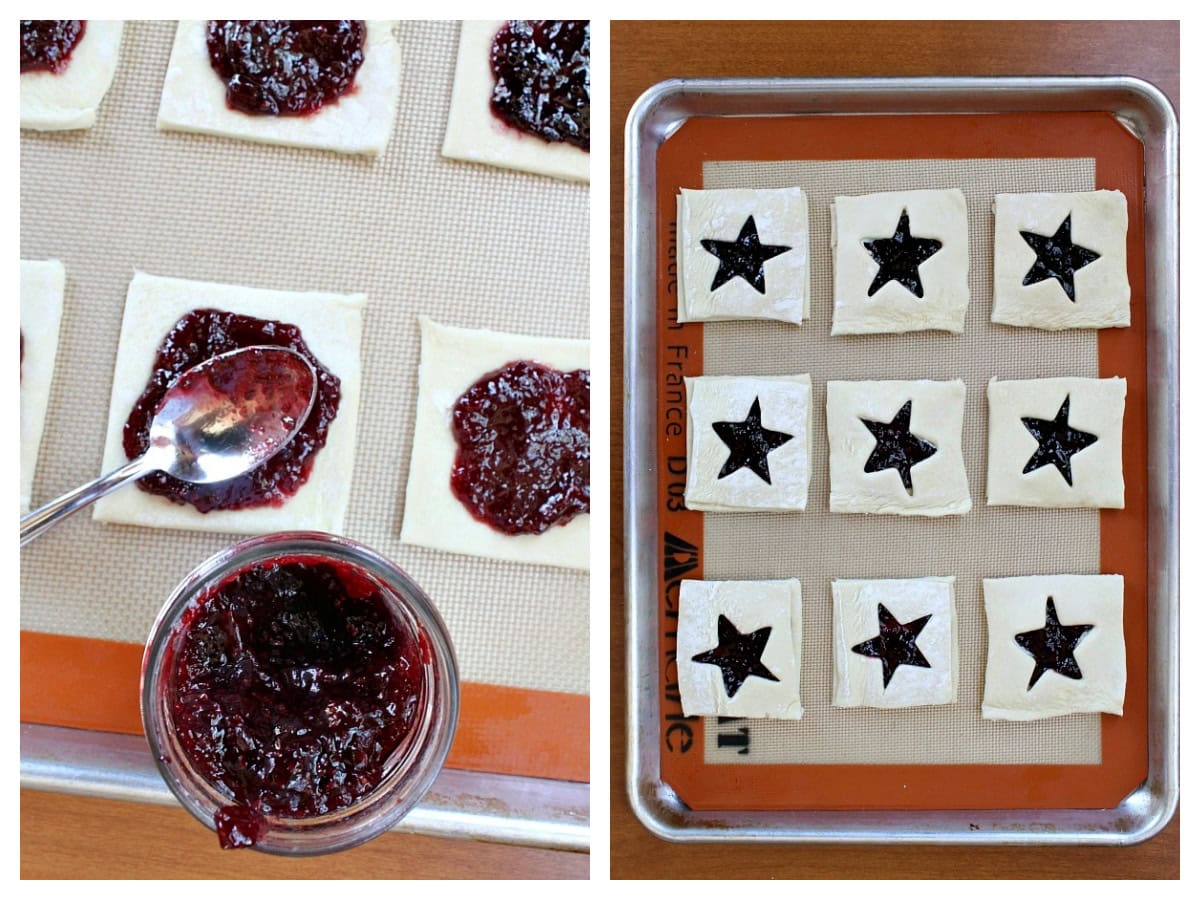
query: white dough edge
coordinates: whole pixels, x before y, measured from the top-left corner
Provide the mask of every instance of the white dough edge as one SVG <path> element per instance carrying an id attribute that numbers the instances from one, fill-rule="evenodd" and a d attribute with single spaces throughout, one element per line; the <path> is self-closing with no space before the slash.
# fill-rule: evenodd
<path id="1" fill-rule="evenodd" d="M 99 106 L 110 87 L 117 69 L 124 24 L 123 20 L 87 20 L 84 36 L 73 49 L 65 70 L 58 74 L 42 71 L 27 72 L 20 76 L 20 128 L 43 131 L 77 130 L 89 128 L 95 123 Z"/>
<path id="2" fill-rule="evenodd" d="M 779 321 L 800 326 L 811 314 L 811 233 L 807 194 L 799 187 L 757 189 L 682 189 L 675 199 L 678 230 L 677 319 L 679 323 L 751 320 Z M 732 207 L 731 213 L 744 224 L 745 216 L 754 215 L 761 242 L 791 241 L 789 252 L 768 261 L 767 293 L 761 294 L 737 277 L 714 292 L 709 287 L 719 264 L 700 242 L 706 237 L 726 238 L 710 229 L 712 216 L 703 223 L 694 220 L 704 218 L 705 208 L 710 205 Z M 727 239 L 733 239 L 737 233 L 730 228 Z M 769 226 L 770 234 L 764 239 L 762 231 Z"/>
<path id="3" fill-rule="evenodd" d="M 341 153 L 375 156 L 384 152 L 391 137 L 398 109 L 401 72 L 400 48 L 392 20 L 368 20 L 362 64 L 355 76 L 355 90 L 308 116 L 267 116 L 246 114 L 226 106 L 225 85 L 212 68 L 207 51 L 205 20 L 186 20 L 179 22 L 163 86 L 157 121 L 158 130 L 206 134 L 290 147 L 321 149 Z"/>
<path id="4" fill-rule="evenodd" d="M 1124 194 L 1114 189 L 1081 192 L 996 194 L 992 207 L 995 224 L 992 323 L 1054 331 L 1130 326 L 1130 288 L 1127 271 L 1128 204 Z M 1069 213 L 1072 217 L 1072 241 L 1100 253 L 1101 257 L 1075 273 L 1076 300 L 1069 299 L 1055 278 L 1026 286 L 1021 283 L 1038 256 L 1021 236 L 1019 232 L 1053 233 Z"/>
<path id="5" fill-rule="evenodd" d="M 590 346 L 587 340 L 538 337 L 444 325 L 420 316 L 421 352 L 416 418 L 400 539 L 405 543 L 439 550 L 507 561 L 589 570 L 590 564 L 590 516 L 585 513 L 536 535 L 507 535 L 474 518 L 451 491 L 450 478 L 458 447 L 452 433 L 452 407 L 459 397 L 483 376 L 517 360 L 529 360 L 563 371 L 590 369 Z"/>
<path id="6" fill-rule="evenodd" d="M 685 481 L 685 504 L 688 509 L 705 512 L 796 512 L 806 510 L 812 481 L 812 464 L 813 391 L 810 374 L 766 376 L 697 376 L 684 378 L 687 404 L 687 473 Z M 801 386 L 806 394 L 804 461 L 807 472 L 803 494 L 797 504 L 739 505 L 698 497 L 700 490 L 696 447 L 699 437 L 692 411 L 695 392 L 700 384 L 715 390 L 723 383 L 731 385 L 745 382 L 776 382 Z"/>
<path id="7" fill-rule="evenodd" d="M 1124 584 L 1123 575 L 1053 575 L 982 579 L 988 643 L 981 717 L 991 720 L 1031 721 L 1081 713 L 1122 715 L 1127 675 L 1123 626 Z M 1082 671 L 1089 669 L 1089 656 L 1096 660 L 1106 657 L 1118 664 L 1101 667 L 1090 685 L 1064 678 L 1046 671 L 1034 690 L 1043 689 L 1036 700 L 1026 688 L 1034 664 L 1031 656 L 1014 643 L 1015 634 L 1044 627 L 1045 596 L 1053 596 L 1060 623 L 1070 625 L 1086 617 L 1102 633 L 1086 635 L 1074 652 Z M 1103 639 L 1087 647 L 1088 637 Z M 1015 610 L 1017 604 L 1028 606 L 1026 611 Z"/>
<path id="8" fill-rule="evenodd" d="M 590 153 L 568 143 L 549 143 L 536 136 L 520 132 L 504 124 L 490 110 L 490 98 L 496 82 L 490 67 L 491 42 L 506 20 L 473 20 L 461 22 L 458 54 L 449 112 L 442 150 L 445 157 L 586 183 L 590 180 Z"/>
<path id="9" fill-rule="evenodd" d="M 20 505 L 22 513 L 28 512 L 31 506 L 32 488 L 49 402 L 49 397 L 57 355 L 64 298 L 66 271 L 61 260 L 51 259 L 42 261 L 20 260 L 20 328 L 25 347 L 25 358 L 21 365 L 20 394 Z"/>
<path id="10" fill-rule="evenodd" d="M 909 708 L 956 703 L 958 698 L 959 650 L 954 576 L 932 576 L 906 579 L 834 579 L 831 586 L 834 608 L 834 686 L 831 704 L 835 707 Z M 934 669 L 945 652 L 949 684 L 933 695 L 918 682 L 930 670 L 903 666 L 896 671 L 887 689 L 873 690 L 873 685 L 880 682 L 879 661 L 852 653 L 851 647 L 878 634 L 877 626 L 849 635 L 847 625 L 856 612 L 865 615 L 875 625 L 878 621 L 876 608 L 858 609 L 864 589 L 873 593 L 885 592 L 888 596 L 887 608 L 901 622 L 930 613 L 928 606 L 905 602 L 904 595 L 941 593 L 947 602 L 948 623 L 938 622 L 936 631 L 931 628 L 935 623 L 932 619 L 917 638 L 918 648 L 929 657 Z M 949 637 L 944 649 L 931 639 L 944 631 Z"/>
<path id="11" fill-rule="evenodd" d="M 679 590 L 679 619 L 677 637 L 677 664 L 681 703 L 685 716 L 733 716 L 751 718 L 800 719 L 804 714 L 800 679 L 803 641 L 803 615 L 801 581 L 797 578 L 733 581 L 682 580 Z M 747 679 L 732 699 L 725 694 L 721 670 L 716 666 L 693 662 L 693 656 L 715 647 L 717 614 L 723 614 L 745 634 L 771 623 L 772 630 L 761 660 L 780 681 L 774 682 L 753 676 Z M 790 640 L 778 640 L 779 631 L 783 630 Z"/>
<path id="12" fill-rule="evenodd" d="M 1125 486 L 1123 474 L 1123 425 L 1127 383 L 1123 377 L 1096 378 L 1064 377 L 1056 378 L 1004 380 L 993 378 L 988 383 L 988 438 L 987 505 L 1050 508 L 1125 508 Z M 1022 469 L 1039 445 L 1020 420 L 1023 415 L 1052 420 L 1065 395 L 1072 397 L 1068 425 L 1109 439 L 1102 451 L 1097 443 L 1070 458 L 1074 485 L 1068 487 L 1053 464 L 1024 475 Z"/>
<path id="13" fill-rule="evenodd" d="M 328 429 L 326 445 L 316 454 L 307 482 L 282 505 L 201 513 L 190 505 L 178 504 L 131 486 L 100 499 L 93 508 L 93 519 L 104 523 L 253 535 L 280 531 L 309 530 L 343 534 L 354 462 L 362 373 L 360 350 L 366 294 L 280 291 L 152 275 L 136 271 L 128 289 L 113 380 L 102 472 L 112 471 L 128 462 L 122 446 L 123 425 L 150 378 L 154 359 L 165 335 L 183 315 L 195 309 L 210 308 L 296 325 L 313 355 L 342 382 L 338 413 Z"/>
<path id="14" fill-rule="evenodd" d="M 829 510 L 836 513 L 879 514 L 932 517 L 968 514 L 973 505 L 966 473 L 962 444 L 962 430 L 965 411 L 966 385 L 960 378 L 947 381 L 920 380 L 906 381 L 830 381 L 826 383 L 826 426 L 829 445 L 828 467 L 830 483 Z M 914 495 L 908 495 L 894 470 L 872 473 L 862 472 L 862 466 L 874 447 L 874 439 L 868 431 L 857 428 L 859 413 L 853 413 L 854 423 L 847 428 L 842 406 L 865 410 L 873 406 L 875 420 L 888 421 L 903 403 L 902 395 L 914 400 L 917 392 L 936 395 L 937 402 L 931 414 L 922 403 L 919 415 L 914 401 L 912 431 L 930 434 L 934 429 L 924 427 L 921 419 L 932 414 L 950 421 L 954 426 L 937 443 L 938 453 L 912 469 Z M 936 497 L 929 502 L 919 504 L 914 500 L 917 478 L 936 485 Z M 891 474 L 895 479 L 881 482 L 863 477 L 869 475 Z M 857 447 L 866 448 L 866 455 L 856 452 Z M 884 397 L 891 397 L 887 405 L 881 405 Z M 943 476 L 935 479 L 934 471 Z"/>
<path id="15" fill-rule="evenodd" d="M 831 335 L 894 333 L 934 330 L 963 334 L 969 298 L 969 222 L 965 195 L 957 188 L 882 192 L 855 196 L 836 196 L 831 206 L 831 244 L 834 260 L 834 304 Z M 892 235 L 903 209 L 919 224 L 911 226 L 914 237 L 940 239 L 942 248 L 919 267 L 925 296 L 918 299 L 895 281 L 883 285 L 872 298 L 865 295 L 879 268 L 863 247 L 862 240 Z"/>

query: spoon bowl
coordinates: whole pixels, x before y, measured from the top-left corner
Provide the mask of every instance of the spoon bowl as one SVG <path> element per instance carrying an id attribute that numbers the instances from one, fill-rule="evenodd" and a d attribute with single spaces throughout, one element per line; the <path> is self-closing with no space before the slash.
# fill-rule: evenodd
<path id="1" fill-rule="evenodd" d="M 22 547 L 58 522 L 110 492 L 155 470 L 192 483 L 211 483 L 231 480 L 261 465 L 282 449 L 296 434 L 311 412 L 317 397 L 317 374 L 313 365 L 296 351 L 284 347 L 252 346 L 220 354 L 180 374 L 170 386 L 152 417 L 147 452 L 119 469 L 65 495 L 21 518 L 21 543 Z"/>
<path id="2" fill-rule="evenodd" d="M 316 400 L 317 375 L 313 366 L 300 354 L 286 347 L 253 346 L 218 355 L 181 374 L 168 390 L 156 410 L 150 428 L 150 446 L 146 455 L 153 455 L 154 468 L 193 484 L 227 481 L 263 464 L 288 443 L 306 420 Z"/>

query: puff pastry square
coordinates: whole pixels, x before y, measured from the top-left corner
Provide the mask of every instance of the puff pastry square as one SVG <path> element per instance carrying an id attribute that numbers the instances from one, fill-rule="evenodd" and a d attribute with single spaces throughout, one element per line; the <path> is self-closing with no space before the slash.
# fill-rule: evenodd
<path id="1" fill-rule="evenodd" d="M 798 579 L 756 581 L 681 581 L 677 641 L 677 666 L 684 715 L 798 719 L 803 716 L 800 680 L 802 625 L 801 586 Z"/>
<path id="2" fill-rule="evenodd" d="M 581 182 L 589 182 L 590 154 L 579 147 L 566 143 L 552 143 L 509 127 L 491 112 L 490 99 L 497 82 L 490 65 L 492 41 L 506 20 L 462 21 L 453 91 L 442 151 L 442 156 Z"/>
<path id="3" fill-rule="evenodd" d="M 1122 460 L 1122 437 L 1126 379 L 1116 377 L 1107 379 L 1063 378 L 1004 381 L 993 379 L 988 386 L 989 417 L 988 504 L 1061 508 L 1124 508 L 1124 486 Z"/>
<path id="4" fill-rule="evenodd" d="M 799 324 L 809 316 L 810 292 L 809 221 L 807 195 L 799 188 L 755 189 L 683 190 L 678 199 L 682 292 L 679 303 L 678 322 L 767 319 Z"/>
<path id="5" fill-rule="evenodd" d="M 1123 630 L 1123 577 L 1119 575 L 1061 575 L 982 579 L 988 631 L 988 650 L 982 716 L 991 719 L 1030 720 L 1079 713 L 1122 714 L 1126 682 L 1126 657 Z"/>
<path id="6" fill-rule="evenodd" d="M 157 122 L 158 130 L 202 133 L 276 145 L 322 149 L 349 154 L 379 155 L 385 150 L 393 129 L 399 100 L 400 60 L 399 45 L 391 20 L 368 20 L 367 31 L 362 64 L 355 76 L 355 89 L 308 116 L 275 116 L 251 115 L 229 108 L 225 100 L 226 85 L 210 65 L 207 49 L 205 20 L 186 20 L 179 23 L 164 82 Z"/>
<path id="7" fill-rule="evenodd" d="M 120 20 L 87 20 L 84 34 L 71 53 L 67 67 L 59 74 L 43 71 L 32 71 L 20 74 L 20 128 L 47 131 L 87 129 L 94 125 L 100 104 L 112 84 L 119 58 L 124 22 Z"/>
<path id="8" fill-rule="evenodd" d="M 807 375 L 785 376 L 705 376 L 685 379 L 688 407 L 687 468 L 684 503 L 691 509 L 714 512 L 746 510 L 805 510 L 811 473 L 811 378 Z"/>
<path id="9" fill-rule="evenodd" d="M 958 647 L 953 576 L 909 579 L 861 580 L 833 580 L 834 686 L 833 705 L 839 707 L 865 707 L 894 708 L 947 704 L 957 701 Z"/>
<path id="10" fill-rule="evenodd" d="M 934 330 L 962 333 L 968 301 L 968 221 L 965 197 L 957 188 L 879 193 L 852 197 L 836 197 L 833 205 L 834 295 L 832 334 L 885 333 Z M 914 282 L 908 287 L 903 279 L 888 278 L 889 271 L 903 273 Z M 893 269 L 886 268 L 881 261 L 892 259 Z"/>
<path id="11" fill-rule="evenodd" d="M 45 422 L 58 347 L 66 277 L 64 264 L 56 259 L 42 261 L 20 260 L 20 325 L 22 348 L 20 380 L 20 504 L 22 514 L 30 510 L 32 485 Z"/>
<path id="12" fill-rule="evenodd" d="M 972 505 L 963 458 L 961 437 L 966 388 L 962 381 L 918 381 L 832 381 L 827 384 L 827 425 L 830 449 L 830 511 L 837 512 L 938 516 L 967 513 Z"/>
<path id="13" fill-rule="evenodd" d="M 508 535 L 474 518 L 452 492 L 450 478 L 458 448 L 452 432 L 452 408 L 457 399 L 483 376 L 517 360 L 530 360 L 564 371 L 589 369 L 589 344 L 586 340 L 534 337 L 443 325 L 421 317 L 421 356 L 415 430 L 404 505 L 401 541 L 435 549 L 496 559 L 588 570 L 589 566 L 589 514 L 578 515 L 563 525 L 555 525 L 540 534 Z"/>
<path id="14" fill-rule="evenodd" d="M 132 408 L 146 387 L 157 351 L 168 331 L 183 315 L 195 309 L 210 308 L 298 325 L 305 343 L 321 363 L 341 380 L 341 398 L 338 413 L 328 429 L 326 445 L 316 454 L 308 481 L 284 504 L 236 510 L 217 510 L 206 513 L 130 486 L 100 499 L 93 508 L 93 518 L 102 522 L 188 530 L 254 534 L 289 530 L 344 531 L 355 452 L 358 409 L 362 377 L 360 350 L 365 295 L 268 290 L 136 273 L 128 289 L 114 374 L 102 472 L 112 471 L 127 462 L 122 443 L 123 427 Z"/>
<path id="15" fill-rule="evenodd" d="M 995 198 L 995 242 L 993 322 L 1044 329 L 1127 327 L 1130 323 L 1130 288 L 1126 266 L 1127 201 L 1120 191 L 1103 190 L 1074 193 L 999 194 Z"/>

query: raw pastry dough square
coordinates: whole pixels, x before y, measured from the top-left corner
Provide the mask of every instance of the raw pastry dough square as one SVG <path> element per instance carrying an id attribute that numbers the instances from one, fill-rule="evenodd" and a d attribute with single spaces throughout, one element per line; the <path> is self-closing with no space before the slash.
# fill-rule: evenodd
<path id="1" fill-rule="evenodd" d="M 832 334 L 884 333 L 935 330 L 962 333 L 969 296 L 968 279 L 968 221 L 965 197 L 959 189 L 890 192 L 851 197 L 836 197 L 832 207 L 835 293 Z M 897 281 L 886 282 L 872 297 L 867 294 L 879 268 L 863 242 L 892 237 L 904 211 L 908 212 L 911 236 L 938 240 L 943 245 L 917 268 L 924 294 L 920 299 Z"/>
<path id="2" fill-rule="evenodd" d="M 677 666 L 682 707 L 685 715 L 799 719 L 804 713 L 801 699 L 800 668 L 802 640 L 802 604 L 800 579 L 755 581 L 711 581 L 683 580 L 680 585 L 677 642 Z M 723 616 L 743 635 L 769 627 L 771 631 L 759 659 L 778 681 L 751 674 L 731 698 L 727 695 L 721 669 L 715 664 L 695 662 L 694 657 L 718 646 L 718 616 Z"/>
<path id="3" fill-rule="evenodd" d="M 46 131 L 86 129 L 94 124 L 99 106 L 110 87 L 117 67 L 124 23 L 120 20 L 88 20 L 83 37 L 74 48 L 66 68 L 59 74 L 42 71 L 30 71 L 20 75 L 21 128 Z"/>
<path id="4" fill-rule="evenodd" d="M 810 291 L 808 202 L 805 192 L 798 188 L 756 189 L 682 190 L 678 198 L 682 294 L 679 301 L 678 322 L 742 319 L 770 319 L 799 324 L 809 316 Z M 718 257 L 706 250 L 701 242 L 708 239 L 735 242 L 749 218 L 753 217 L 760 244 L 791 248 L 763 262 L 764 288 L 763 294 L 742 277 L 734 277 L 713 290 L 712 285 L 720 266 Z"/>
<path id="5" fill-rule="evenodd" d="M 867 707 L 890 708 L 949 704 L 957 701 L 958 663 L 958 642 L 953 577 L 871 580 L 836 580 L 832 582 L 835 677 L 832 704 L 837 707 Z M 928 668 L 906 664 L 898 666 L 888 686 L 883 686 L 882 663 L 880 659 L 853 652 L 851 648 L 880 636 L 878 607 L 881 603 L 899 623 L 906 624 L 927 615 L 931 616 L 916 638 L 917 647 L 929 664 Z"/>
<path id="6" fill-rule="evenodd" d="M 1126 379 L 1116 377 L 1105 379 L 1083 378 L 1061 378 L 1003 381 L 992 379 L 988 387 L 989 419 L 988 477 L 987 484 L 988 504 L 1061 508 L 1124 508 L 1124 488 L 1122 457 L 1123 418 L 1126 390 Z M 1097 441 L 1070 456 L 1071 485 L 1053 464 L 1042 466 L 1028 473 L 1023 472 L 1040 445 L 1021 420 L 1026 417 L 1053 421 L 1068 396 L 1070 400 L 1067 426 L 1096 436 Z"/>
<path id="7" fill-rule="evenodd" d="M 805 510 L 811 473 L 811 379 L 807 374 L 786 376 L 705 376 L 685 379 L 688 409 L 687 468 L 685 503 L 689 509 L 714 512 L 746 510 Z M 745 422 L 757 399 L 762 428 L 792 436 L 766 454 L 770 483 L 745 466 L 722 478 L 718 477 L 732 452 L 713 427 L 714 422 Z"/>
<path id="8" fill-rule="evenodd" d="M 310 351 L 342 382 L 339 412 L 329 427 L 326 444 L 316 456 L 308 480 L 284 505 L 237 510 L 217 510 L 206 513 L 130 486 L 104 497 L 93 506 L 96 521 L 178 529 L 251 534 L 290 530 L 313 530 L 343 534 L 355 453 L 357 421 L 362 376 L 360 354 L 363 309 L 367 295 L 267 290 L 135 273 L 128 290 L 115 369 L 102 471 L 111 471 L 127 462 L 122 445 L 122 431 L 132 407 L 146 387 L 159 346 L 171 327 L 185 314 L 195 309 L 212 308 L 297 325 Z"/>
<path id="9" fill-rule="evenodd" d="M 466 21 L 461 23 L 459 50 L 450 108 L 442 151 L 442 156 L 581 182 L 589 181 L 590 153 L 568 143 L 552 143 L 509 127 L 491 112 L 490 100 L 496 81 L 491 69 L 490 59 L 492 40 L 506 20 Z"/>
<path id="10" fill-rule="evenodd" d="M 552 526 L 538 535 L 507 535 L 477 520 L 453 494 L 449 482 L 458 447 L 451 431 L 451 410 L 457 399 L 481 377 L 515 360 L 531 360 L 566 372 L 590 367 L 589 341 L 528 336 L 446 326 L 421 316 L 421 355 L 415 431 L 405 499 L 401 540 L 406 543 L 475 556 L 585 570 L 589 568 L 589 514 L 578 515 L 562 526 Z"/>
<path id="11" fill-rule="evenodd" d="M 987 719 L 1031 720 L 1070 714 L 1103 712 L 1122 715 L 1126 682 L 1126 657 L 1123 630 L 1123 575 L 1060 575 L 982 579 L 988 631 L 988 652 L 982 714 Z M 1048 598 L 1052 598 L 1059 623 L 1064 626 L 1091 624 L 1093 629 L 1082 636 L 1072 652 L 1083 678 L 1077 680 L 1048 669 L 1031 689 L 1028 684 L 1035 669 L 1033 656 L 1015 642 L 1015 635 L 1045 628 Z"/>
<path id="12" fill-rule="evenodd" d="M 65 285 L 65 267 L 61 261 L 53 259 L 42 261 L 20 260 L 20 327 L 24 350 L 20 376 L 20 504 L 22 513 L 28 512 L 31 504 L 32 485 L 41 442 L 58 347 Z"/>
<path id="13" fill-rule="evenodd" d="M 967 513 L 972 505 L 963 458 L 961 436 L 966 389 L 963 381 L 919 381 L 832 381 L 827 384 L 827 425 L 830 448 L 830 511 L 840 512 L 935 516 Z M 885 468 L 870 472 L 864 471 L 878 443 L 862 419 L 890 424 L 904 406 L 911 401 L 910 433 L 936 447 L 935 453 L 911 467 L 912 494 L 908 493 L 896 468 Z"/>
<path id="14" fill-rule="evenodd" d="M 399 98 L 400 60 L 399 46 L 391 20 L 368 20 L 363 63 L 356 74 L 354 90 L 310 116 L 273 116 L 251 115 L 229 108 L 225 100 L 226 86 L 211 66 L 207 52 L 205 20 L 186 20 L 179 23 L 163 87 L 157 122 L 159 130 L 191 132 L 239 138 L 268 144 L 323 149 L 349 154 L 379 155 L 385 150 L 393 130 Z"/>
<path id="15" fill-rule="evenodd" d="M 995 246 L 993 322 L 1046 329 L 1125 327 L 1130 325 L 1130 289 L 1126 267 L 1127 202 L 1120 191 L 1103 190 L 1075 193 L 998 194 L 995 198 Z M 1024 287 L 1022 283 L 1038 256 L 1021 235 L 1022 231 L 1050 237 L 1056 233 L 1068 215 L 1071 219 L 1071 242 L 1101 255 L 1074 273 L 1074 303 L 1057 280 L 1052 277 Z"/>

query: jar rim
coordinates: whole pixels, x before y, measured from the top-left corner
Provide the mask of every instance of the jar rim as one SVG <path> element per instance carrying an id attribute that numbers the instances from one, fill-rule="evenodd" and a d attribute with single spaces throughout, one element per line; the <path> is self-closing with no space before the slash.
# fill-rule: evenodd
<path id="1" fill-rule="evenodd" d="M 150 631 L 142 661 L 140 690 L 143 727 L 159 772 L 182 806 L 209 828 L 213 830 L 219 790 L 195 771 L 176 740 L 174 721 L 163 701 L 164 684 L 169 680 L 172 642 L 183 634 L 183 614 L 208 593 L 248 568 L 280 557 L 326 559 L 355 567 L 381 586 L 399 624 L 416 629 L 422 648 L 421 661 L 425 669 L 423 685 L 428 692 L 423 711 L 402 744 L 406 749 L 388 763 L 390 767 L 378 785 L 354 803 L 333 813 L 300 818 L 266 817 L 267 827 L 252 849 L 283 855 L 313 855 L 351 848 L 387 830 L 412 809 L 427 792 L 445 763 L 456 729 L 459 705 L 459 678 L 457 660 L 446 626 L 432 601 L 406 572 L 367 546 L 347 538 L 320 532 L 283 532 L 247 538 L 225 547 L 194 568 L 173 590 L 159 612 Z M 426 638 L 430 651 L 426 660 L 425 643 Z"/>

